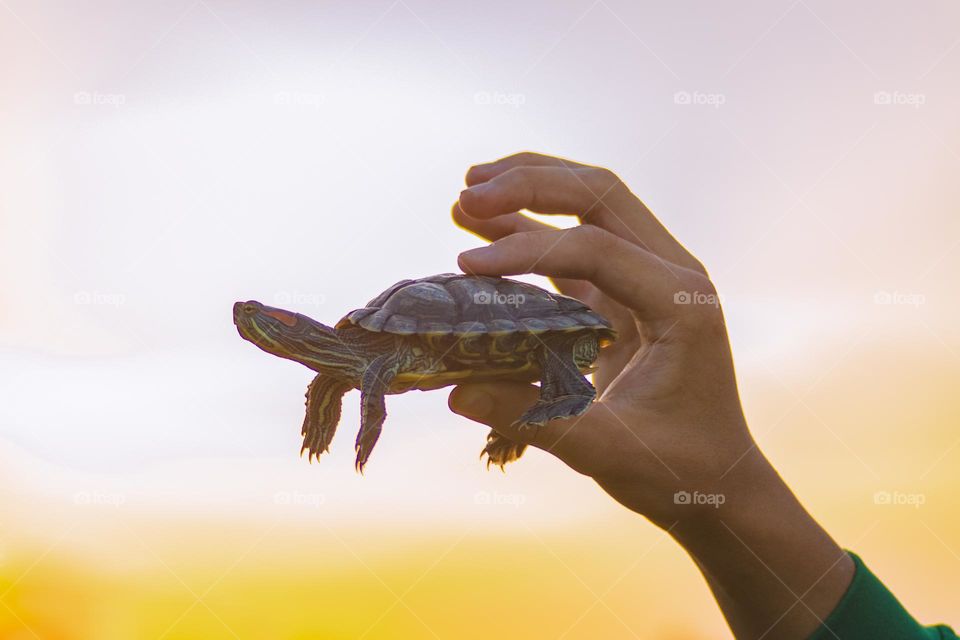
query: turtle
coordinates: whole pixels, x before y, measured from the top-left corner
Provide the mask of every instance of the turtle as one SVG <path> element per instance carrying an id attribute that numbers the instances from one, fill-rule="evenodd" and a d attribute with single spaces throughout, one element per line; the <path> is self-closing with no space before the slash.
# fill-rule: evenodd
<path id="1" fill-rule="evenodd" d="M 362 473 L 381 432 L 386 415 L 385 395 L 481 381 L 540 382 L 540 399 L 514 423 L 524 427 L 540 427 L 552 420 L 580 416 L 591 406 L 597 392 L 585 375 L 592 371 L 600 349 L 617 337 L 609 321 L 580 301 L 527 283 L 500 277 L 448 273 L 397 282 L 364 306 L 348 313 L 332 328 L 301 314 L 267 306 L 254 300 L 234 303 L 233 318 L 240 336 L 270 354 L 301 363 L 317 373 L 307 388 L 301 455 L 308 450 L 308 461 L 328 450 L 340 418 L 343 395 L 354 388 L 361 391 L 361 426 L 355 442 L 356 470 Z M 520 457 L 526 447 L 491 430 L 480 458 L 500 467 Z"/>

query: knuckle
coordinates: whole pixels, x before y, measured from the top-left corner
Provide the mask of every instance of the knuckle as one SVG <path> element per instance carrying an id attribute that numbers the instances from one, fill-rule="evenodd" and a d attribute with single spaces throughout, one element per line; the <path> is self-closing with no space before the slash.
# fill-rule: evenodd
<path id="1" fill-rule="evenodd" d="M 709 275 L 705 265 L 700 260 L 693 256 L 690 256 L 688 268 L 702 275 L 709 280 Z"/>
<path id="2" fill-rule="evenodd" d="M 498 240 L 494 244 L 507 248 L 509 253 L 517 255 L 537 255 L 546 251 L 546 247 L 550 247 L 552 240 L 547 234 L 551 232 L 527 231 L 513 233 Z"/>
<path id="3" fill-rule="evenodd" d="M 523 231 L 512 235 L 511 237 L 516 238 L 517 245 L 529 247 L 540 247 L 553 241 L 552 235 L 552 231 Z"/>
<path id="4" fill-rule="evenodd" d="M 697 276 L 691 279 L 692 283 L 698 291 L 715 297 L 718 293 L 716 286 L 707 276 L 698 274 Z"/>
<path id="5" fill-rule="evenodd" d="M 584 202 L 584 209 L 580 215 L 583 220 L 591 217 L 604 216 L 610 209 L 609 203 L 613 195 L 615 200 L 626 187 L 617 175 L 611 170 L 601 167 L 591 167 L 584 170 L 582 179 L 584 187 L 584 198 L 590 203 Z"/>
<path id="6" fill-rule="evenodd" d="M 601 167 L 593 167 L 587 170 L 587 180 L 591 187 L 601 193 L 611 191 L 623 185 L 622 181 L 612 170 Z"/>
<path id="7" fill-rule="evenodd" d="M 614 238 L 611 233 L 593 225 L 586 224 L 573 228 L 570 232 L 576 241 L 595 249 L 609 249 Z"/>
<path id="8" fill-rule="evenodd" d="M 540 154 L 529 151 L 522 151 L 509 156 L 506 160 L 521 164 L 533 162 L 540 157 Z"/>
<path id="9" fill-rule="evenodd" d="M 714 328 L 723 329 L 725 323 L 718 291 L 714 283 L 703 274 L 691 272 L 689 277 L 683 279 L 682 289 L 678 290 L 674 295 L 674 300 L 680 312 L 679 317 L 685 326 L 702 330 Z"/>
<path id="10" fill-rule="evenodd" d="M 596 274 L 597 270 L 601 269 L 604 262 L 604 258 L 619 250 L 617 237 L 601 228 L 588 224 L 584 224 L 569 230 L 573 240 L 584 257 L 584 264 L 588 270 L 588 280 Z"/>
<path id="11" fill-rule="evenodd" d="M 532 173 L 531 168 L 526 166 L 517 166 L 509 169 L 499 176 L 501 180 L 510 185 L 524 186 L 525 187 L 531 185 Z"/>
<path id="12" fill-rule="evenodd" d="M 502 174 L 502 178 L 510 192 L 515 196 L 521 198 L 525 208 L 537 208 L 538 204 L 538 192 L 535 168 L 528 166 L 519 166 L 510 169 Z"/>

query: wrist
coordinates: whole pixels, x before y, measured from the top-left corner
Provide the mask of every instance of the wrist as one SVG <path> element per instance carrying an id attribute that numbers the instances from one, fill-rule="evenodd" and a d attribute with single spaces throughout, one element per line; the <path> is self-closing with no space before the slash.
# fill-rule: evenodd
<path id="1" fill-rule="evenodd" d="M 679 516 L 668 528 L 671 536 L 690 554 L 706 577 L 737 637 L 754 637 L 766 633 L 777 638 L 804 638 L 814 631 L 829 614 L 843 595 L 853 576 L 853 562 L 803 507 L 779 475 L 758 449 L 754 448 L 717 486 L 726 499 L 717 509 L 693 509 L 689 517 Z"/>
<path id="2" fill-rule="evenodd" d="M 699 546 L 700 540 L 708 541 L 719 531 L 730 527 L 751 532 L 751 535 L 763 535 L 766 528 L 772 524 L 773 512 L 782 509 L 787 495 L 791 495 L 788 488 L 769 462 L 754 444 L 748 452 L 714 477 L 701 480 L 696 486 L 684 486 L 674 494 L 674 509 L 670 512 L 671 522 L 657 522 L 660 526 L 672 527 L 672 534 L 685 548 L 688 544 Z"/>

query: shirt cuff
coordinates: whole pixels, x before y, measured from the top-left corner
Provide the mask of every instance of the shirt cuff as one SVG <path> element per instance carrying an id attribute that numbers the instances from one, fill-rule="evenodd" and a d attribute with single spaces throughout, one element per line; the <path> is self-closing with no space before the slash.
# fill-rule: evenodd
<path id="1" fill-rule="evenodd" d="M 867 567 L 856 554 L 846 551 L 855 564 L 855 574 L 846 592 L 835 608 L 808 640 L 936 640 L 957 638 L 947 627 L 923 627 L 908 613 L 895 597 Z"/>

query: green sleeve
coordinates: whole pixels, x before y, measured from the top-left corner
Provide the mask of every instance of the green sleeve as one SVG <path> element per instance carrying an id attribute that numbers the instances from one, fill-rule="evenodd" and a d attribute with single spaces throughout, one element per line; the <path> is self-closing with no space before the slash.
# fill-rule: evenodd
<path id="1" fill-rule="evenodd" d="M 866 566 L 856 554 L 848 552 L 856 567 L 852 582 L 836 607 L 809 640 L 958 640 L 957 636 L 948 626 L 923 627 L 908 613 L 894 596 Z"/>

